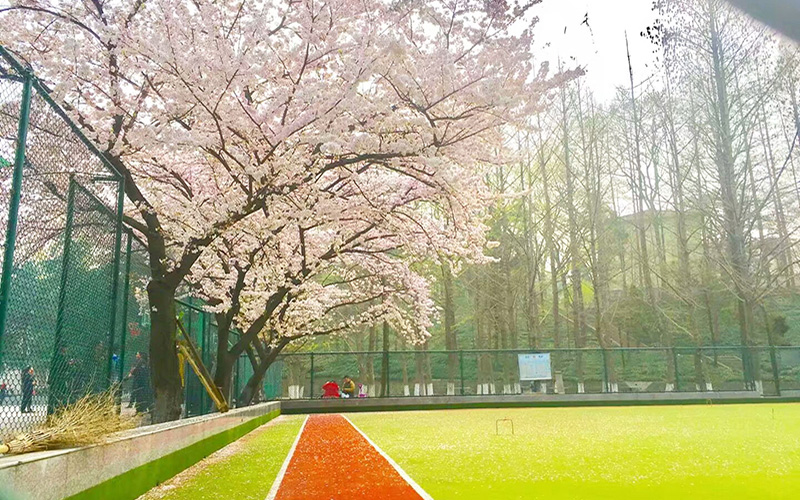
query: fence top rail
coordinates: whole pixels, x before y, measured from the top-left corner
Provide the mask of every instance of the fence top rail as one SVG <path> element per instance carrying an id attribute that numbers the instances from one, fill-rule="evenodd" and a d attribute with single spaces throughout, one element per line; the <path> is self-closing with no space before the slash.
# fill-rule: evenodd
<path id="1" fill-rule="evenodd" d="M 193 310 L 200 313 L 213 314 L 207 311 L 206 311 L 199 306 L 195 304 L 188 302 L 183 299 L 176 299 L 176 304 Z M 191 300 L 191 298 L 187 297 L 188 298 Z"/>
<path id="2" fill-rule="evenodd" d="M 188 302 L 183 299 L 176 299 L 175 301 L 178 306 L 184 307 L 189 309 L 200 314 L 204 314 L 210 316 L 211 320 L 210 325 L 217 326 L 216 321 L 215 315 L 212 313 L 203 309 L 200 305 Z M 241 332 L 237 329 L 230 329 L 229 334 L 233 337 L 237 339 L 231 338 L 232 342 L 236 340 L 242 336 Z"/>
<path id="3" fill-rule="evenodd" d="M 97 157 L 101 163 L 115 178 L 116 182 L 124 182 L 124 177 L 109 161 L 101 151 L 95 146 L 93 142 L 86 137 L 82 131 L 67 114 L 62 107 L 50 96 L 49 89 L 34 75 L 32 70 L 20 63 L 13 54 L 0 44 L 0 60 L 4 60 L 10 65 L 12 69 L 18 73 L 18 78 L 10 74 L 0 74 L 0 78 L 17 81 L 29 79 L 37 92 L 61 119 L 64 120 L 71 130 L 91 153 Z"/>
<path id="4" fill-rule="evenodd" d="M 499 354 L 525 354 L 548 353 L 581 353 L 614 352 L 668 352 L 675 351 L 681 353 L 701 351 L 740 351 L 748 348 L 752 350 L 769 350 L 771 346 L 708 346 L 698 347 L 677 346 L 673 347 L 642 347 L 636 348 L 632 347 L 608 348 L 574 348 L 540 349 L 474 349 L 452 350 L 427 350 L 423 351 L 413 350 L 365 351 L 320 351 L 298 352 L 285 352 L 280 354 L 281 357 L 292 356 L 312 356 L 355 355 L 381 355 L 385 352 L 392 354 L 484 354 L 492 353 Z M 774 346 L 775 349 L 800 349 L 800 345 L 796 346 Z"/>

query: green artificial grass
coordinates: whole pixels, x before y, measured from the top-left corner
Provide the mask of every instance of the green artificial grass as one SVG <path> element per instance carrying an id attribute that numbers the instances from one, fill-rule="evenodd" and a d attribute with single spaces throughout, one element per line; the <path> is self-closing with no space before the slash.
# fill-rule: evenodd
<path id="1" fill-rule="evenodd" d="M 200 464 L 201 469 L 185 480 L 179 478 L 176 486 L 154 496 L 160 499 L 171 500 L 215 500 L 227 498 L 242 500 L 263 500 L 269 491 L 301 427 L 305 416 L 284 416 L 263 429 L 256 430 L 248 437 L 243 449 L 220 460 L 216 460 L 206 465 Z"/>
<path id="2" fill-rule="evenodd" d="M 436 500 L 460 499 L 593 499 L 795 499 L 800 495 L 800 404 L 766 404 L 754 405 L 493 409 L 354 414 L 347 416 Z M 515 435 L 511 435 L 509 422 L 500 422 L 500 435 L 496 435 L 496 419 L 513 418 Z"/>

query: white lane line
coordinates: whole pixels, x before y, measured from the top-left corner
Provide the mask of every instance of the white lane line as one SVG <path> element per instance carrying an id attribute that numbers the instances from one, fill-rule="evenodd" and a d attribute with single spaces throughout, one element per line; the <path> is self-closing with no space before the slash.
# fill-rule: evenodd
<path id="1" fill-rule="evenodd" d="M 283 464 L 265 500 L 273 500 L 276 496 L 294 453 L 305 428 L 307 422 L 309 418 L 307 415 L 295 439 Z"/>
<path id="2" fill-rule="evenodd" d="M 340 415 L 383 457 L 388 461 L 388 462 L 409 485 L 421 496 L 423 500 L 433 500 L 433 497 L 430 495 L 407 474 L 394 460 L 379 447 L 345 415 Z"/>

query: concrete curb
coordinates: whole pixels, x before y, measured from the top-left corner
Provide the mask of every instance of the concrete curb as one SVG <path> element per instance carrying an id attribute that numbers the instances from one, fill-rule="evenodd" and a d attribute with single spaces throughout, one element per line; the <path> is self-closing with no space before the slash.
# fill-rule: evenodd
<path id="1" fill-rule="evenodd" d="M 19 500 L 53 500 L 65 498 L 86 499 L 133 499 L 217 450 L 279 415 L 281 411 L 279 402 L 271 402 L 231 411 L 224 414 L 213 414 L 136 429 L 119 435 L 104 444 L 72 449 L 40 452 L 0 459 L 0 485 L 10 491 L 0 493 Z"/>
<path id="2" fill-rule="evenodd" d="M 541 395 L 445 396 L 343 399 L 282 400 L 282 414 L 328 413 L 448 409 L 523 407 L 596 406 L 715 404 L 782 402 L 795 402 L 800 401 L 799 397 L 762 397 L 751 391 L 737 391 L 733 392 L 628 393 Z"/>

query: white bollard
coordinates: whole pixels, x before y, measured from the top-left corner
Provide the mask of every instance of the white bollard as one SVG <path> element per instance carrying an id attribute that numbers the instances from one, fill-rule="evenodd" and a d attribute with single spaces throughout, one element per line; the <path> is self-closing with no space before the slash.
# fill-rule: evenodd
<path id="1" fill-rule="evenodd" d="M 554 390 L 555 394 L 564 394 L 565 390 L 563 378 L 563 374 L 560 372 L 555 372 Z"/>

